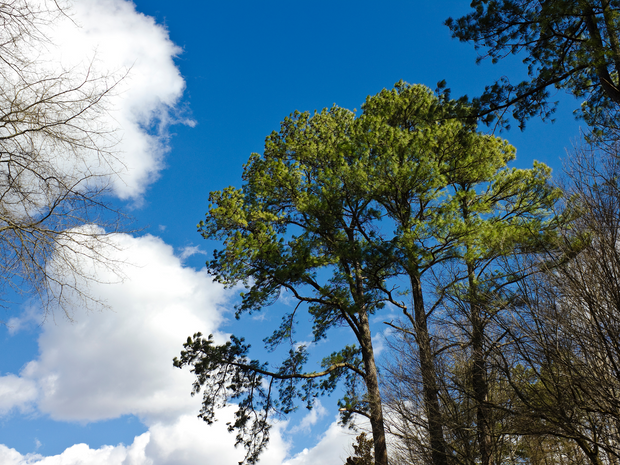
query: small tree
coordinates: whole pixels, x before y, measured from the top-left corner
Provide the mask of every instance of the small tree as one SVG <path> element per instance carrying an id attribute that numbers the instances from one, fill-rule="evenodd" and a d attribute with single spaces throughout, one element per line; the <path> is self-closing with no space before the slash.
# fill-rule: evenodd
<path id="1" fill-rule="evenodd" d="M 373 454 L 373 440 L 366 437 L 366 433 L 362 433 L 356 437 L 356 442 L 353 446 L 354 451 L 354 455 L 347 458 L 345 465 L 373 465 L 374 461 Z"/>

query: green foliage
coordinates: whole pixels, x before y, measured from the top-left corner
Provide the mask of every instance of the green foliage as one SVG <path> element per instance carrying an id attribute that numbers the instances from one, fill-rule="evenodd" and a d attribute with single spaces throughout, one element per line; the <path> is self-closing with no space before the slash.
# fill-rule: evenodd
<path id="1" fill-rule="evenodd" d="M 486 88 L 482 96 L 472 101 L 480 114 L 485 115 L 487 123 L 497 117 L 505 123 L 504 110 L 511 107 L 513 116 L 523 128 L 526 120 L 537 114 L 548 119 L 553 115 L 557 102 L 550 101 L 550 88 L 565 89 L 584 102 L 578 112 L 590 125 L 617 126 L 614 121 L 620 97 L 618 70 L 620 70 L 619 15 L 620 2 L 616 0 L 554 0 L 542 2 L 531 0 L 476 0 L 471 3 L 473 11 L 457 20 L 450 18 L 445 22 L 456 38 L 474 43 L 476 47 L 485 49 L 487 53 L 478 59 L 490 57 L 494 63 L 510 54 L 524 54 L 530 79 L 513 85 L 506 77 Z"/>
<path id="2" fill-rule="evenodd" d="M 303 368 L 308 356 L 303 346 L 290 350 L 288 359 L 273 369 L 247 359 L 247 347 L 238 339 L 219 347 L 199 336 L 189 339 L 176 366 L 190 365 L 197 376 L 194 392 L 204 389 L 203 419 L 213 419 L 213 408 L 229 398 L 240 399 L 240 422 L 231 427 L 240 431 L 239 442 L 249 433 L 262 438 L 248 444 L 250 462 L 255 461 L 267 435 L 257 436 L 253 425 L 264 427 L 268 414 L 290 412 L 299 398 L 310 408 L 315 396 L 333 391 L 344 380 L 345 395 L 339 403 L 346 422 L 353 412 L 370 417 L 375 445 L 383 427 L 368 317 L 390 302 L 407 314 L 410 289 L 397 287 L 442 262 L 465 256 L 474 259 L 519 247 L 528 248 L 554 227 L 550 209 L 560 194 L 548 185 L 550 170 L 540 163 L 530 170 L 506 169 L 506 164 L 515 157 L 515 149 L 502 139 L 477 133 L 469 120 L 455 118 L 460 104 L 434 95 L 427 87 L 402 83 L 366 99 L 361 116 L 335 106 L 313 114 L 295 112 L 282 122 L 280 130 L 266 137 L 264 155 L 252 154 L 244 169 L 242 189 L 230 188 L 211 193 L 209 212 L 197 228 L 204 238 L 223 242 L 207 265 L 215 280 L 227 286 L 246 285 L 236 315 L 255 312 L 276 301 L 283 291 L 291 294 L 298 303 L 293 312 L 284 315 L 281 324 L 265 342 L 270 349 L 286 342 L 295 348 L 294 327 L 299 308 L 310 313 L 315 342 L 325 338 L 332 327 L 349 326 L 356 341 L 322 360 L 322 372 L 308 372 Z M 466 222 L 461 213 L 464 204 L 470 213 Z M 277 397 L 271 390 L 278 386 Z"/>
<path id="3" fill-rule="evenodd" d="M 192 337 L 188 337 L 180 358 L 175 358 L 173 362 L 175 367 L 191 366 L 197 378 L 193 385 L 192 396 L 203 391 L 203 402 L 199 417 L 209 424 L 214 423 L 216 410 L 225 406 L 228 399 L 239 400 L 239 408 L 235 414 L 235 421 L 227 426 L 229 431 L 238 431 L 235 445 L 243 444 L 248 451 L 246 458 L 250 464 L 256 463 L 260 452 L 267 442 L 270 426 L 264 413 L 273 407 L 270 399 L 271 383 L 267 389 L 262 383 L 263 377 L 260 371 L 266 367 L 246 358 L 250 345 L 243 345 L 243 339 L 238 339 L 232 336 L 230 341 L 220 346 L 215 346 L 212 334 L 206 340 L 201 333 L 197 333 Z M 285 394 L 282 400 L 286 412 L 289 405 Z"/>

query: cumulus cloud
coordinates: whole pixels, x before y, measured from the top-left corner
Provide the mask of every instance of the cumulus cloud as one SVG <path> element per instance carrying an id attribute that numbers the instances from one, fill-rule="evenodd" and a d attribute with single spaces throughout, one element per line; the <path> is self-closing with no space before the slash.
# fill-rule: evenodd
<path id="1" fill-rule="evenodd" d="M 390 326 L 383 330 L 385 331 L 380 331 L 375 333 L 372 337 L 373 351 L 376 357 L 377 357 L 386 350 L 386 342 L 391 334 L 392 336 L 394 330 Z"/>
<path id="2" fill-rule="evenodd" d="M 208 425 L 193 415 L 180 417 L 178 421 L 172 425 L 156 425 L 150 428 L 150 441 L 145 448 L 145 456 L 153 460 L 154 465 L 192 465 L 199 463 L 209 462 L 227 464 L 240 462 L 245 454 L 244 448 L 234 448 L 234 435 L 228 432 L 226 423 L 234 421 L 233 408 L 229 407 L 219 412 L 219 420 L 212 425 Z M 277 426 L 272 429 L 270 446 L 261 457 L 261 463 L 278 465 L 285 459 L 288 446 L 284 441 L 281 434 L 281 426 Z"/>
<path id="3" fill-rule="evenodd" d="M 194 255 L 207 255 L 206 251 L 201 250 L 199 246 L 187 246 L 183 248 L 182 248 L 180 256 L 181 260 L 184 260 Z"/>
<path id="4" fill-rule="evenodd" d="M 36 409 L 54 419 L 87 422 L 114 418 L 127 414 L 138 415 L 149 428 L 148 432 L 136 437 L 131 445 L 108 445 L 93 450 L 87 444 L 76 444 L 58 455 L 46 457 L 36 454 L 23 454 L 0 444 L 0 463 L 12 465 L 38 464 L 47 465 L 135 465 L 196 464 L 215 457 L 223 463 L 237 463 L 243 458 L 244 450 L 234 448 L 234 436 L 227 431 L 226 422 L 233 421 L 233 406 L 220 411 L 215 425 L 209 425 L 196 417 L 200 407 L 200 396 L 193 398 L 188 394 L 194 377 L 188 370 L 178 370 L 172 366 L 172 358 L 180 352 L 182 342 L 195 331 L 216 332 L 223 319 L 221 306 L 226 302 L 228 294 L 203 271 L 185 267 L 173 248 L 158 238 L 149 235 L 137 238 L 122 234 L 111 235 L 110 258 L 123 264 L 124 281 L 104 284 L 116 275 L 99 263 L 92 262 L 91 274 L 97 274 L 101 282 L 92 283 L 90 292 L 95 298 L 108 301 L 109 309 L 95 312 L 77 307 L 72 320 L 57 318 L 55 324 L 45 324 L 38 340 L 40 356 L 27 364 L 18 376 L 11 374 L 0 376 L 0 415 L 13 410 Z M 275 428 L 272 442 L 275 446 L 267 455 L 271 463 L 281 463 L 288 448 L 279 434 L 281 426 Z"/>
<path id="5" fill-rule="evenodd" d="M 93 449 L 87 444 L 73 445 L 60 454 L 46 457 L 36 453 L 24 455 L 0 444 L 0 463 L 8 465 L 40 464 L 45 465 L 150 465 L 210 463 L 237 463 L 245 451 L 233 448 L 234 436 L 227 431 L 226 422 L 233 420 L 233 407 L 222 410 L 215 425 L 208 425 L 196 417 L 200 403 L 200 398 L 188 395 L 194 377 L 189 371 L 172 368 L 172 358 L 178 355 L 185 337 L 197 331 L 207 334 L 217 331 L 224 318 L 222 309 L 230 296 L 205 273 L 183 266 L 183 259 L 201 252 L 197 247 L 187 247 L 178 254 L 160 239 L 152 236 L 134 237 L 117 233 L 110 237 L 110 248 L 105 253 L 122 268 L 122 282 L 113 271 L 84 259 L 85 272 L 97 277 L 90 284 L 89 295 L 108 304 L 109 310 L 91 311 L 77 305 L 71 314 L 73 321 L 59 317 L 43 326 L 38 342 L 39 356 L 25 365 L 19 374 L 0 374 L 0 416 L 16 411 L 44 414 L 58 421 L 92 422 L 136 414 L 149 428 L 147 432 L 134 438 L 131 444 L 108 445 Z M 50 69 L 83 69 L 116 79 L 127 74 L 115 87 L 107 103 L 106 127 L 117 129 L 117 161 L 111 160 L 116 176 L 111 181 L 111 189 L 120 199 L 139 199 L 164 167 L 164 156 L 168 150 L 167 127 L 173 123 L 194 124 L 182 117 L 178 107 L 185 85 L 173 59 L 182 51 L 171 42 L 166 29 L 150 18 L 136 11 L 133 3 L 123 0 L 73 0 L 68 19 L 60 16 L 47 34 L 55 45 L 41 53 Z M 280 423 L 272 429 L 270 446 L 263 456 L 263 463 L 283 464 L 291 445 L 284 439 L 287 423 Z M 340 447 L 338 428 L 332 425 L 317 446 L 294 458 L 290 464 L 321 463 L 308 461 L 307 457 L 321 457 L 330 446 Z M 12 334 L 41 319 L 31 308 L 21 316 L 10 320 Z M 306 432 L 324 413 L 318 404 L 316 410 L 301 422 Z M 110 166 L 99 166 L 97 158 L 84 161 L 89 170 L 101 175 Z M 331 459 L 322 463 L 339 463 L 338 454 L 331 450 Z"/>
<path id="6" fill-rule="evenodd" d="M 188 371 L 172 368 L 172 358 L 179 353 L 181 344 L 187 336 L 199 330 L 205 333 L 216 332 L 223 320 L 222 309 L 230 295 L 205 272 L 183 266 L 181 258 L 175 255 L 173 248 L 158 238 L 149 235 L 137 238 L 122 234 L 112 235 L 110 257 L 122 261 L 131 255 L 131 263 L 124 266 L 125 281 L 111 284 L 93 283 L 91 291 L 97 298 L 106 299 L 111 309 L 95 312 L 76 307 L 73 321 L 58 318 L 55 324 L 45 324 L 39 339 L 39 357 L 27 364 L 18 376 L 9 374 L 0 378 L 0 414 L 15 409 L 36 409 L 54 419 L 85 422 L 109 419 L 130 414 L 137 415 L 150 429 L 127 446 L 121 444 L 92 449 L 87 444 L 76 444 L 58 455 L 46 457 L 36 454 L 21 455 L 15 450 L 0 445 L 0 463 L 14 465 L 38 464 L 43 465 L 145 465 L 192 464 L 215 460 L 219 463 L 238 463 L 246 452 L 234 447 L 234 435 L 228 432 L 226 423 L 233 420 L 234 405 L 218 412 L 218 421 L 211 426 L 196 417 L 200 407 L 200 396 L 192 398 L 188 393 L 194 376 Z M 340 464 L 346 445 L 351 443 L 351 433 L 333 423 L 315 447 L 304 451 L 285 463 L 291 445 L 285 438 L 296 430 L 307 433 L 326 412 L 318 401 L 314 409 L 296 427 L 287 432 L 287 422 L 276 424 L 272 430 L 270 448 L 263 454 L 262 463 L 296 465 L 317 463 Z M 105 268 L 92 270 L 105 282 L 107 273 L 113 272 Z"/>
<path id="7" fill-rule="evenodd" d="M 131 446 L 127 447 L 123 445 L 113 446 L 104 446 L 98 449 L 90 449 L 88 445 L 84 444 L 77 444 L 67 449 L 61 454 L 55 456 L 45 457 L 38 454 L 31 454 L 23 455 L 13 449 L 0 444 L 0 462 L 4 465 L 30 465 L 34 464 L 43 465 L 152 465 L 154 461 L 147 461 L 143 454 L 144 445 L 148 442 L 148 432 L 135 438 L 134 442 Z"/>
<path id="8" fill-rule="evenodd" d="M 313 407 L 302 419 L 299 424 L 290 429 L 290 433 L 303 432 L 310 432 L 312 426 L 313 426 L 322 418 L 327 414 L 327 411 L 320 401 L 318 399 L 314 402 Z"/>
<path id="9" fill-rule="evenodd" d="M 304 450 L 290 459 L 283 462 L 283 465 L 312 465 L 316 464 L 327 465 L 341 465 L 349 455 L 348 450 L 352 449 L 350 446 L 354 440 L 357 433 L 347 428 L 344 428 L 334 421 L 323 435 L 317 445 L 311 448 Z"/>
<path id="10" fill-rule="evenodd" d="M 13 374 L 9 374 L 4 376 L 0 376 L 0 415 L 6 414 L 15 409 L 19 410 L 23 412 L 30 409 L 37 396 L 37 388 L 35 383 L 31 380 L 21 378 Z"/>
<path id="11" fill-rule="evenodd" d="M 232 409 L 229 408 L 222 412 L 222 420 L 210 426 L 193 416 L 182 416 L 173 424 L 155 424 L 145 433 L 136 437 L 131 445 L 104 446 L 94 450 L 85 444 L 78 444 L 68 448 L 59 455 L 45 457 L 38 454 L 23 454 L 0 444 L 0 462 L 4 465 L 171 465 L 194 465 L 198 463 L 208 463 L 225 464 L 237 463 L 243 458 L 244 450 L 233 447 L 233 437 L 226 429 L 225 422 L 233 419 Z M 341 465 L 349 454 L 356 432 L 343 428 L 334 421 L 322 436 L 317 445 L 298 454 L 287 460 L 286 453 L 290 446 L 283 440 L 281 424 L 273 429 L 269 447 L 261 457 L 261 463 L 273 465 Z"/>
<path id="12" fill-rule="evenodd" d="M 231 407 L 221 411 L 221 419 L 213 425 L 209 425 L 194 416 L 181 415 L 175 422 L 168 424 L 156 423 L 147 432 L 134 438 L 133 443 L 127 446 L 122 444 L 92 449 L 87 444 L 78 444 L 70 447 L 58 455 L 45 457 L 38 454 L 23 455 L 13 449 L 0 445 L 0 462 L 4 465 L 25 465 L 29 464 L 46 465 L 194 465 L 198 463 L 209 463 L 228 464 L 237 463 L 243 459 L 244 453 L 243 449 L 234 447 L 234 436 L 228 433 L 225 422 L 234 420 Z M 262 463 L 277 465 L 284 460 L 288 446 L 282 439 L 280 428 L 274 427 L 270 447 L 262 456 Z"/>
<path id="13" fill-rule="evenodd" d="M 149 424 L 176 418 L 182 413 L 197 412 L 199 399 L 189 397 L 192 373 L 172 368 L 172 358 L 179 354 L 182 342 L 197 330 L 208 334 L 216 331 L 223 318 L 219 306 L 225 302 L 226 296 L 222 287 L 214 284 L 206 272 L 184 267 L 171 246 L 152 236 L 136 238 L 121 233 L 112 237 L 111 258 L 126 263 L 123 270 L 125 280 L 112 284 L 103 284 L 114 279 L 112 271 L 105 268 L 92 270 L 101 282 L 91 283 L 90 295 L 107 303 L 111 310 L 88 312 L 82 308 L 75 308 L 73 322 L 59 317 L 55 324 L 44 325 L 39 341 L 40 357 L 24 366 L 19 379 L 21 383 L 35 383 L 39 392 L 37 402 L 39 410 L 57 420 L 94 421 L 115 418 L 127 414 L 137 415 Z M 17 389 L 17 378 L 6 379 Z"/>
<path id="14" fill-rule="evenodd" d="M 6 323 L 6 327 L 10 335 L 13 335 L 22 330 L 41 324 L 41 319 L 40 308 L 34 305 L 28 305 L 20 315 L 11 317 Z"/>
<path id="15" fill-rule="evenodd" d="M 120 198 L 139 198 L 151 182 L 156 179 L 164 164 L 164 155 L 168 149 L 166 129 L 170 123 L 179 122 L 193 124 L 190 120 L 179 118 L 177 107 L 186 85 L 173 59 L 182 51 L 170 40 L 167 30 L 153 19 L 136 11 L 133 3 L 123 0 L 75 0 L 66 2 L 68 15 L 59 17 L 46 33 L 54 44 L 46 50 L 47 61 L 57 67 L 56 74 L 61 70 L 71 69 L 75 73 L 88 71 L 92 76 L 108 76 L 107 85 L 118 82 L 105 102 L 109 114 L 101 120 L 106 128 L 116 130 L 115 138 L 119 140 L 112 150 L 118 155 L 116 160 L 108 158 L 116 175 L 111 180 L 112 191 Z M 94 158 L 85 162 L 91 171 L 103 170 L 103 174 L 111 169 Z"/>

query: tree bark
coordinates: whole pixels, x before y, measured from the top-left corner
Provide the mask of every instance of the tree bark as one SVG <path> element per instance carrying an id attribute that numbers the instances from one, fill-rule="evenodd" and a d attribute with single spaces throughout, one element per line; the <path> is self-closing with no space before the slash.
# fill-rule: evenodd
<path id="1" fill-rule="evenodd" d="M 487 366 L 484 345 L 485 324 L 475 278 L 475 266 L 468 260 L 467 265 L 467 271 L 469 291 L 470 321 L 472 326 L 471 341 L 473 363 L 472 372 L 472 384 L 476 409 L 476 418 L 477 436 L 481 465 L 489 465 L 493 464 L 492 444 L 490 433 L 490 419 L 488 403 L 488 391 Z M 469 224 L 469 211 L 467 203 L 464 199 L 461 207 L 464 221 Z"/>
<path id="2" fill-rule="evenodd" d="M 448 465 L 445 441 L 443 434 L 443 422 L 439 403 L 434 360 L 429 335 L 420 276 L 411 276 L 411 286 L 414 302 L 414 314 L 415 336 L 419 352 L 425 409 L 427 417 L 431 451 L 432 465 Z"/>
<path id="3" fill-rule="evenodd" d="M 597 19 L 595 14 L 591 7 L 585 10 L 584 19 L 591 38 L 595 42 L 598 49 L 598 53 L 596 53 L 594 65 L 601 86 L 605 94 L 613 101 L 620 104 L 620 91 L 616 83 L 612 78 L 607 67 L 608 63 L 604 53 L 605 48 L 602 39 L 597 23 Z M 610 34 L 614 32 L 611 30 Z"/>
<path id="4" fill-rule="evenodd" d="M 470 312 L 471 310 L 472 338 L 473 365 L 472 376 L 472 384 L 476 406 L 477 431 L 477 435 L 481 460 L 481 465 L 489 465 L 493 464 L 492 443 L 490 433 L 490 423 L 488 403 L 488 387 L 486 358 L 484 352 L 484 322 L 480 305 L 475 299 L 475 286 L 472 267 L 468 264 L 470 292 L 474 301 L 471 303 Z"/>
<path id="5" fill-rule="evenodd" d="M 365 370 L 366 374 L 365 379 L 369 405 L 371 429 L 372 429 L 374 446 L 375 465 L 388 465 L 388 458 L 383 415 L 382 411 L 381 396 L 379 389 L 377 370 L 374 357 L 371 334 L 367 312 L 360 312 L 360 343 Z"/>

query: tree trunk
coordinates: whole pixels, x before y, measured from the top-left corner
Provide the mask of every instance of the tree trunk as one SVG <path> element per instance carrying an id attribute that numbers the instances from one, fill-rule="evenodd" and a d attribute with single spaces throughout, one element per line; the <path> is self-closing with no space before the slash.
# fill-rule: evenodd
<path id="1" fill-rule="evenodd" d="M 480 306 L 474 302 L 471 306 L 472 340 L 473 361 L 472 382 L 476 407 L 477 429 L 477 434 L 481 461 L 481 465 L 491 465 L 493 462 L 492 445 L 490 434 L 490 423 L 488 403 L 488 386 L 486 362 L 484 352 L 484 323 L 481 314 Z"/>
<path id="2" fill-rule="evenodd" d="M 386 442 L 381 400 L 381 395 L 379 389 L 377 370 L 375 362 L 370 329 L 369 324 L 368 315 L 365 311 L 360 313 L 360 343 L 366 375 L 365 380 L 368 397 L 370 416 L 370 420 L 373 436 L 374 447 L 375 465 L 388 465 L 388 456 Z"/>
<path id="3" fill-rule="evenodd" d="M 432 465 L 448 465 L 445 442 L 443 435 L 443 422 L 438 397 L 438 392 L 434 362 L 427 322 L 421 283 L 419 276 L 411 276 L 411 285 L 414 302 L 414 314 L 415 336 L 419 352 L 425 409 L 427 417 L 431 451 Z"/>
<path id="4" fill-rule="evenodd" d="M 620 103 L 620 90 L 610 74 L 608 68 L 608 60 L 605 56 L 605 47 L 597 23 L 597 19 L 592 7 L 587 7 L 584 12 L 584 19 L 591 39 L 595 44 L 597 48 L 594 52 L 594 64 L 599 82 L 606 96 L 616 103 Z M 615 31 L 609 31 L 611 35 Z"/>
<path id="5" fill-rule="evenodd" d="M 475 275 L 475 267 L 471 262 L 467 262 L 468 283 L 469 289 L 470 321 L 472 326 L 471 341 L 473 363 L 472 374 L 472 384 L 476 409 L 476 418 L 477 436 L 481 465 L 491 465 L 494 461 L 492 450 L 492 444 L 490 432 L 490 415 L 488 403 L 488 391 L 487 366 L 484 345 L 485 322 L 482 312 L 482 303 L 479 299 Z M 468 223 L 469 213 L 467 203 L 463 199 L 462 210 L 463 219 Z"/>

